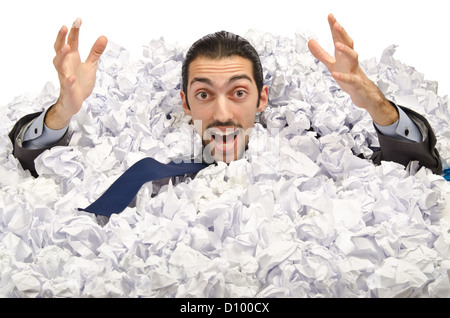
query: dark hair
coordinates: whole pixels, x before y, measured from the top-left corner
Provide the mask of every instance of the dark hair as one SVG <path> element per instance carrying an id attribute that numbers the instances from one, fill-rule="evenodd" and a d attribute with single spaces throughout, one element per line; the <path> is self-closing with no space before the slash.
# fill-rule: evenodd
<path id="1" fill-rule="evenodd" d="M 188 51 L 182 67 L 182 87 L 187 99 L 188 74 L 189 66 L 191 62 L 200 56 L 212 59 L 218 59 L 235 56 L 239 56 L 247 59 L 252 62 L 253 70 L 253 75 L 258 91 L 258 96 L 260 96 L 263 86 L 263 71 L 260 59 L 258 54 L 254 47 L 245 39 L 242 37 L 226 31 L 222 31 L 207 35 L 195 42 Z"/>

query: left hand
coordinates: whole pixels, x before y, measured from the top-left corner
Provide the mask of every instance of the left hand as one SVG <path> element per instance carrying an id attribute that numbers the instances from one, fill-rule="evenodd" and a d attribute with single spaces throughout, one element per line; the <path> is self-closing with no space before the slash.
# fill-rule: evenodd
<path id="1" fill-rule="evenodd" d="M 357 52 L 354 51 L 354 42 L 341 25 L 337 21 L 331 13 L 328 18 L 335 49 L 335 58 L 329 54 L 314 40 L 309 40 L 308 46 L 312 54 L 327 67 L 332 76 L 343 90 L 349 94 L 354 104 L 359 107 L 366 109 L 376 123 L 383 126 L 387 126 L 392 124 L 398 120 L 398 112 L 383 95 L 378 88 L 365 74 L 362 70 L 359 64 Z"/>

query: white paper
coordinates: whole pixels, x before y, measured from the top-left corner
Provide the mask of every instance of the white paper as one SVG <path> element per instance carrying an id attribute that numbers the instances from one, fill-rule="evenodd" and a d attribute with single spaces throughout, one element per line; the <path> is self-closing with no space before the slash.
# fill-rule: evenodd
<path id="1" fill-rule="evenodd" d="M 383 162 L 379 167 L 354 155 L 363 154 L 367 159 L 378 142 L 371 119 L 366 112 L 354 106 L 347 94 L 343 93 L 324 66 L 313 58 L 305 44 L 312 35 L 299 31 L 293 39 L 251 30 L 245 36 L 253 43 L 261 57 L 265 82 L 270 88 L 271 103 L 251 132 L 249 147 L 244 158 L 228 165 L 220 163 L 201 170 L 194 179 L 190 176 L 145 184 L 137 195 L 136 205 L 100 224 L 94 215 L 76 210 L 94 201 L 129 167 L 140 159 L 150 156 L 165 163 L 180 157 L 199 156 L 202 144 L 183 112 L 179 95 L 181 66 L 186 49 L 160 39 L 151 41 L 143 47 L 143 56 L 136 61 L 131 60 L 125 48 L 111 42 L 100 61 L 95 88 L 71 124 L 72 137 L 70 147 L 56 147 L 43 153 L 35 162 L 40 178 L 33 179 L 12 155 L 12 146 L 7 135 L 14 123 L 24 115 L 47 108 L 58 97 L 58 91 L 53 84 L 47 84 L 40 94 L 20 96 L 0 110 L 0 279 L 0 296 L 8 297 L 449 297 L 450 249 L 449 221 L 450 183 L 413 163 L 406 169 L 397 163 Z M 425 76 L 394 58 L 395 46 L 390 46 L 376 59 L 361 62 L 362 67 L 387 97 L 425 115 L 438 137 L 437 147 L 445 167 L 450 166 L 450 146 L 448 98 L 436 95 L 436 83 L 425 80 Z"/>

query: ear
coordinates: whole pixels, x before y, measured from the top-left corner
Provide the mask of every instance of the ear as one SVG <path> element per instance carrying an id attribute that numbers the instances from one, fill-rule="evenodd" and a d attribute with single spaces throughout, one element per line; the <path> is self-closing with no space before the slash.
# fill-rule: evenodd
<path id="1" fill-rule="evenodd" d="M 181 89 L 180 94 L 182 101 L 182 106 L 185 114 L 190 116 L 191 114 L 191 112 L 188 106 L 187 99 L 187 97 L 183 90 L 182 91 Z"/>
<path id="2" fill-rule="evenodd" d="M 269 94 L 269 90 L 268 86 L 264 85 L 262 90 L 261 91 L 260 99 L 259 104 L 257 110 L 257 112 L 263 112 L 266 108 L 268 104 Z"/>

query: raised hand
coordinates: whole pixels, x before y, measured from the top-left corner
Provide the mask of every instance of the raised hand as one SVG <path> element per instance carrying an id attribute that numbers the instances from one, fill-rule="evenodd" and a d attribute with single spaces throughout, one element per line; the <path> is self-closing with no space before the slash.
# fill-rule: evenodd
<path id="1" fill-rule="evenodd" d="M 354 49 L 354 43 L 352 39 L 331 13 L 328 18 L 335 49 L 335 55 L 334 57 L 329 54 L 314 40 L 308 41 L 308 46 L 312 54 L 327 67 L 333 77 L 343 90 L 347 92 L 356 106 L 366 109 L 377 124 L 384 126 L 390 125 L 399 119 L 397 111 L 386 99 L 375 84 L 369 80 L 360 67 L 357 53 Z"/>
<path id="2" fill-rule="evenodd" d="M 61 129 L 68 125 L 71 119 L 80 109 L 84 100 L 91 94 L 95 83 L 96 73 L 99 59 L 106 47 L 108 41 L 106 37 L 102 36 L 97 39 L 92 48 L 85 62 L 82 64 L 78 48 L 79 38 L 79 34 L 81 23 L 81 19 L 77 18 L 72 27 L 68 35 L 69 29 L 64 25 L 59 32 L 54 47 L 56 54 L 53 63 L 57 71 L 60 84 L 60 95 L 58 100 L 54 106 L 48 111 L 45 119 L 45 123 L 49 128 L 56 129 Z"/>

